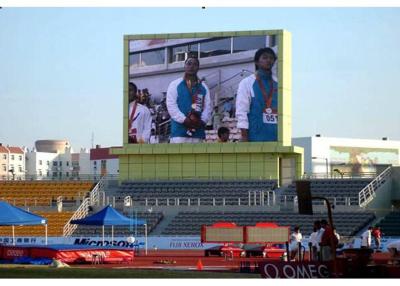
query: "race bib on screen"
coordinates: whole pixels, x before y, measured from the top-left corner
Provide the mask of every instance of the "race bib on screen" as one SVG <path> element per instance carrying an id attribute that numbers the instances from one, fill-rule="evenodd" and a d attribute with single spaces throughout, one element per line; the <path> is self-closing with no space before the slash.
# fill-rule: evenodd
<path id="1" fill-rule="evenodd" d="M 263 122 L 267 124 L 277 124 L 278 120 L 278 115 L 275 113 L 268 113 L 264 112 L 263 115 Z"/>

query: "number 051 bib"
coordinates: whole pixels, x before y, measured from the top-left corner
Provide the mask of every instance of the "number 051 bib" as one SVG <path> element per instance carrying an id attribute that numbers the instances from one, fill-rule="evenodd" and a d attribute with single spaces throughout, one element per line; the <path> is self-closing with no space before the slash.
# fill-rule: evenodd
<path id="1" fill-rule="evenodd" d="M 277 124 L 278 120 L 278 114 L 270 108 L 266 108 L 263 113 L 263 122 L 266 124 Z"/>

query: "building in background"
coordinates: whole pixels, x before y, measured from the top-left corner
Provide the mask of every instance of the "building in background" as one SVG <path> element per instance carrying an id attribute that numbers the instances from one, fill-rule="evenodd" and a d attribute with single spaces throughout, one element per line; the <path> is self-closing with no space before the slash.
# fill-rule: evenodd
<path id="1" fill-rule="evenodd" d="M 96 145 L 96 148 L 90 150 L 90 164 L 91 174 L 94 174 L 96 176 L 101 176 L 110 175 L 115 176 L 119 174 L 119 162 L 118 155 L 114 155 L 110 154 L 110 148 L 103 148 L 102 149 L 100 145 Z M 111 148 L 117 148 L 116 146 Z"/>
<path id="2" fill-rule="evenodd" d="M 35 148 L 31 149 L 4 145 L 0 143 L 0 180 L 49 179 L 66 179 L 83 178 L 106 175 L 119 176 L 119 160 L 117 155 L 110 154 L 110 147 L 102 148 L 98 145 L 89 151 L 82 147 L 79 152 L 74 152 L 68 141 L 52 140 L 45 140 L 45 144 L 35 142 Z M 304 147 L 304 173 L 317 177 L 338 176 L 342 173 L 354 176 L 378 172 L 390 165 L 400 166 L 400 141 L 389 140 L 385 138 L 378 140 L 325 137 L 317 135 L 310 137 L 303 137 L 293 138 L 293 145 Z M 56 143 L 51 145 L 51 141 Z"/>
<path id="3" fill-rule="evenodd" d="M 45 180 L 50 179 L 54 180 L 83 179 L 91 178 L 95 175 L 118 175 L 119 169 L 119 163 L 118 156 L 109 154 L 110 148 L 101 148 L 98 144 L 95 149 L 88 150 L 82 147 L 79 152 L 74 152 L 68 141 L 64 140 L 39 140 L 35 142 L 35 147 L 31 149 L 18 147 L 4 146 L 0 142 L 0 180 L 37 180 Z"/>
<path id="4" fill-rule="evenodd" d="M 27 149 L 26 156 L 27 178 L 31 178 L 38 177 L 36 178 L 52 177 L 53 173 L 58 166 L 58 161 L 57 159 L 58 153 L 43 152 L 39 152 L 35 149 L 31 150 Z M 53 164 L 57 164 L 57 166 L 53 166 Z"/>
<path id="5" fill-rule="evenodd" d="M 20 147 L 8 146 L 4 146 L 0 142 L 0 180 L 21 180 L 25 179 L 25 162 L 24 149 Z"/>
<path id="6" fill-rule="evenodd" d="M 84 148 L 81 148 L 79 153 L 74 153 L 73 150 L 68 141 L 64 140 L 39 140 L 35 142 L 35 147 L 31 150 L 28 149 L 26 153 L 27 173 L 28 178 L 36 179 L 71 179 L 84 178 L 90 176 L 90 156 L 88 150 Z"/>
<path id="7" fill-rule="evenodd" d="M 334 176 L 342 174 L 359 175 L 378 172 L 389 165 L 399 166 L 400 162 L 400 141 L 391 141 L 386 138 L 379 140 L 360 139 L 342 138 L 324 137 L 317 135 L 312 137 L 293 138 L 293 145 L 303 147 L 304 149 L 304 170 L 306 174 L 322 177 L 327 176 Z"/>

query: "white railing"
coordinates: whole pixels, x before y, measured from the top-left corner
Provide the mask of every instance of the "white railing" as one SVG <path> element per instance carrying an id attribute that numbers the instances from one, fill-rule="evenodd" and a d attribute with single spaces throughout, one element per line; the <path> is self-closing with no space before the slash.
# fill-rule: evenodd
<path id="1" fill-rule="evenodd" d="M 74 232 L 77 227 L 78 226 L 74 224 L 70 224 L 71 219 L 72 220 L 79 219 L 87 216 L 87 215 L 89 211 L 89 206 L 95 205 L 99 200 L 99 194 L 100 192 L 104 192 L 104 187 L 105 183 L 104 178 L 101 178 L 95 186 L 90 193 L 90 195 L 88 198 L 84 198 L 82 203 L 78 209 L 64 226 L 63 231 L 63 236 L 70 236 Z"/>
<path id="2" fill-rule="evenodd" d="M 365 187 L 359 192 L 359 205 L 360 207 L 364 207 L 366 206 L 374 199 L 376 191 L 380 186 L 384 180 L 388 179 L 391 175 L 391 167 L 388 167 L 372 181 Z"/>
<path id="3" fill-rule="evenodd" d="M 80 206 L 70 219 L 64 226 L 63 231 L 63 236 L 70 236 L 74 232 L 77 227 L 77 225 L 75 224 L 70 224 L 70 221 L 73 220 L 82 218 L 87 216 L 87 215 L 89 211 L 90 202 L 90 198 L 85 198 Z"/>
<path id="4" fill-rule="evenodd" d="M 251 205 L 255 206 L 259 205 L 260 206 L 266 206 L 264 205 L 271 206 L 275 206 L 276 200 L 276 196 L 274 191 L 270 190 L 264 191 L 265 190 L 261 191 L 248 191 L 248 206 L 252 206 Z M 240 205 L 240 202 L 237 204 Z"/>
<path id="5" fill-rule="evenodd" d="M 105 182 L 104 178 L 102 177 L 95 186 L 90 193 L 90 203 L 91 205 L 95 205 L 99 200 L 99 194 L 100 192 L 104 192 Z"/>
<path id="6" fill-rule="evenodd" d="M 247 196 L 247 200 L 244 200 L 239 197 L 235 198 L 229 197 L 229 198 L 221 196 L 219 197 L 189 197 L 173 197 L 151 198 L 145 197 L 137 200 L 137 203 L 141 204 L 144 200 L 144 204 L 146 207 L 151 205 L 158 206 L 199 206 L 204 205 L 210 206 L 210 199 L 212 206 L 245 206 L 275 206 L 277 197 L 275 191 L 271 190 L 263 190 L 261 191 L 248 191 Z M 123 198 L 124 206 L 128 200 L 129 196 Z"/>
<path id="7" fill-rule="evenodd" d="M 356 197 L 332 197 L 328 196 L 330 197 L 325 197 L 331 204 L 331 205 L 336 207 L 343 206 L 351 206 L 353 202 L 355 206 Z M 296 195 L 283 195 L 281 200 L 281 204 L 286 207 L 288 206 L 292 206 L 296 208 L 298 205 L 298 196 Z M 325 204 L 325 201 L 317 200 L 313 200 L 312 203 L 314 205 L 320 205 Z"/>
<path id="8" fill-rule="evenodd" d="M 361 178 L 359 179 L 366 178 L 372 178 L 376 176 L 378 174 L 375 172 L 362 172 L 358 173 L 346 172 L 340 173 L 340 174 L 336 172 L 333 172 L 329 173 L 313 173 L 303 174 L 300 179 L 356 179 Z"/>

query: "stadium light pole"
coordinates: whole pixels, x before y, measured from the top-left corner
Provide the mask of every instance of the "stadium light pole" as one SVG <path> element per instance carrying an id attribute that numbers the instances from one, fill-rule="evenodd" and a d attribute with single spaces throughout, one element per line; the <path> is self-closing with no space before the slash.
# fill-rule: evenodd
<path id="1" fill-rule="evenodd" d="M 327 178 L 329 177 L 329 173 L 328 162 L 328 158 L 324 157 L 312 157 L 313 161 L 314 159 L 318 159 L 325 160 L 326 166 L 326 174 Z"/>

